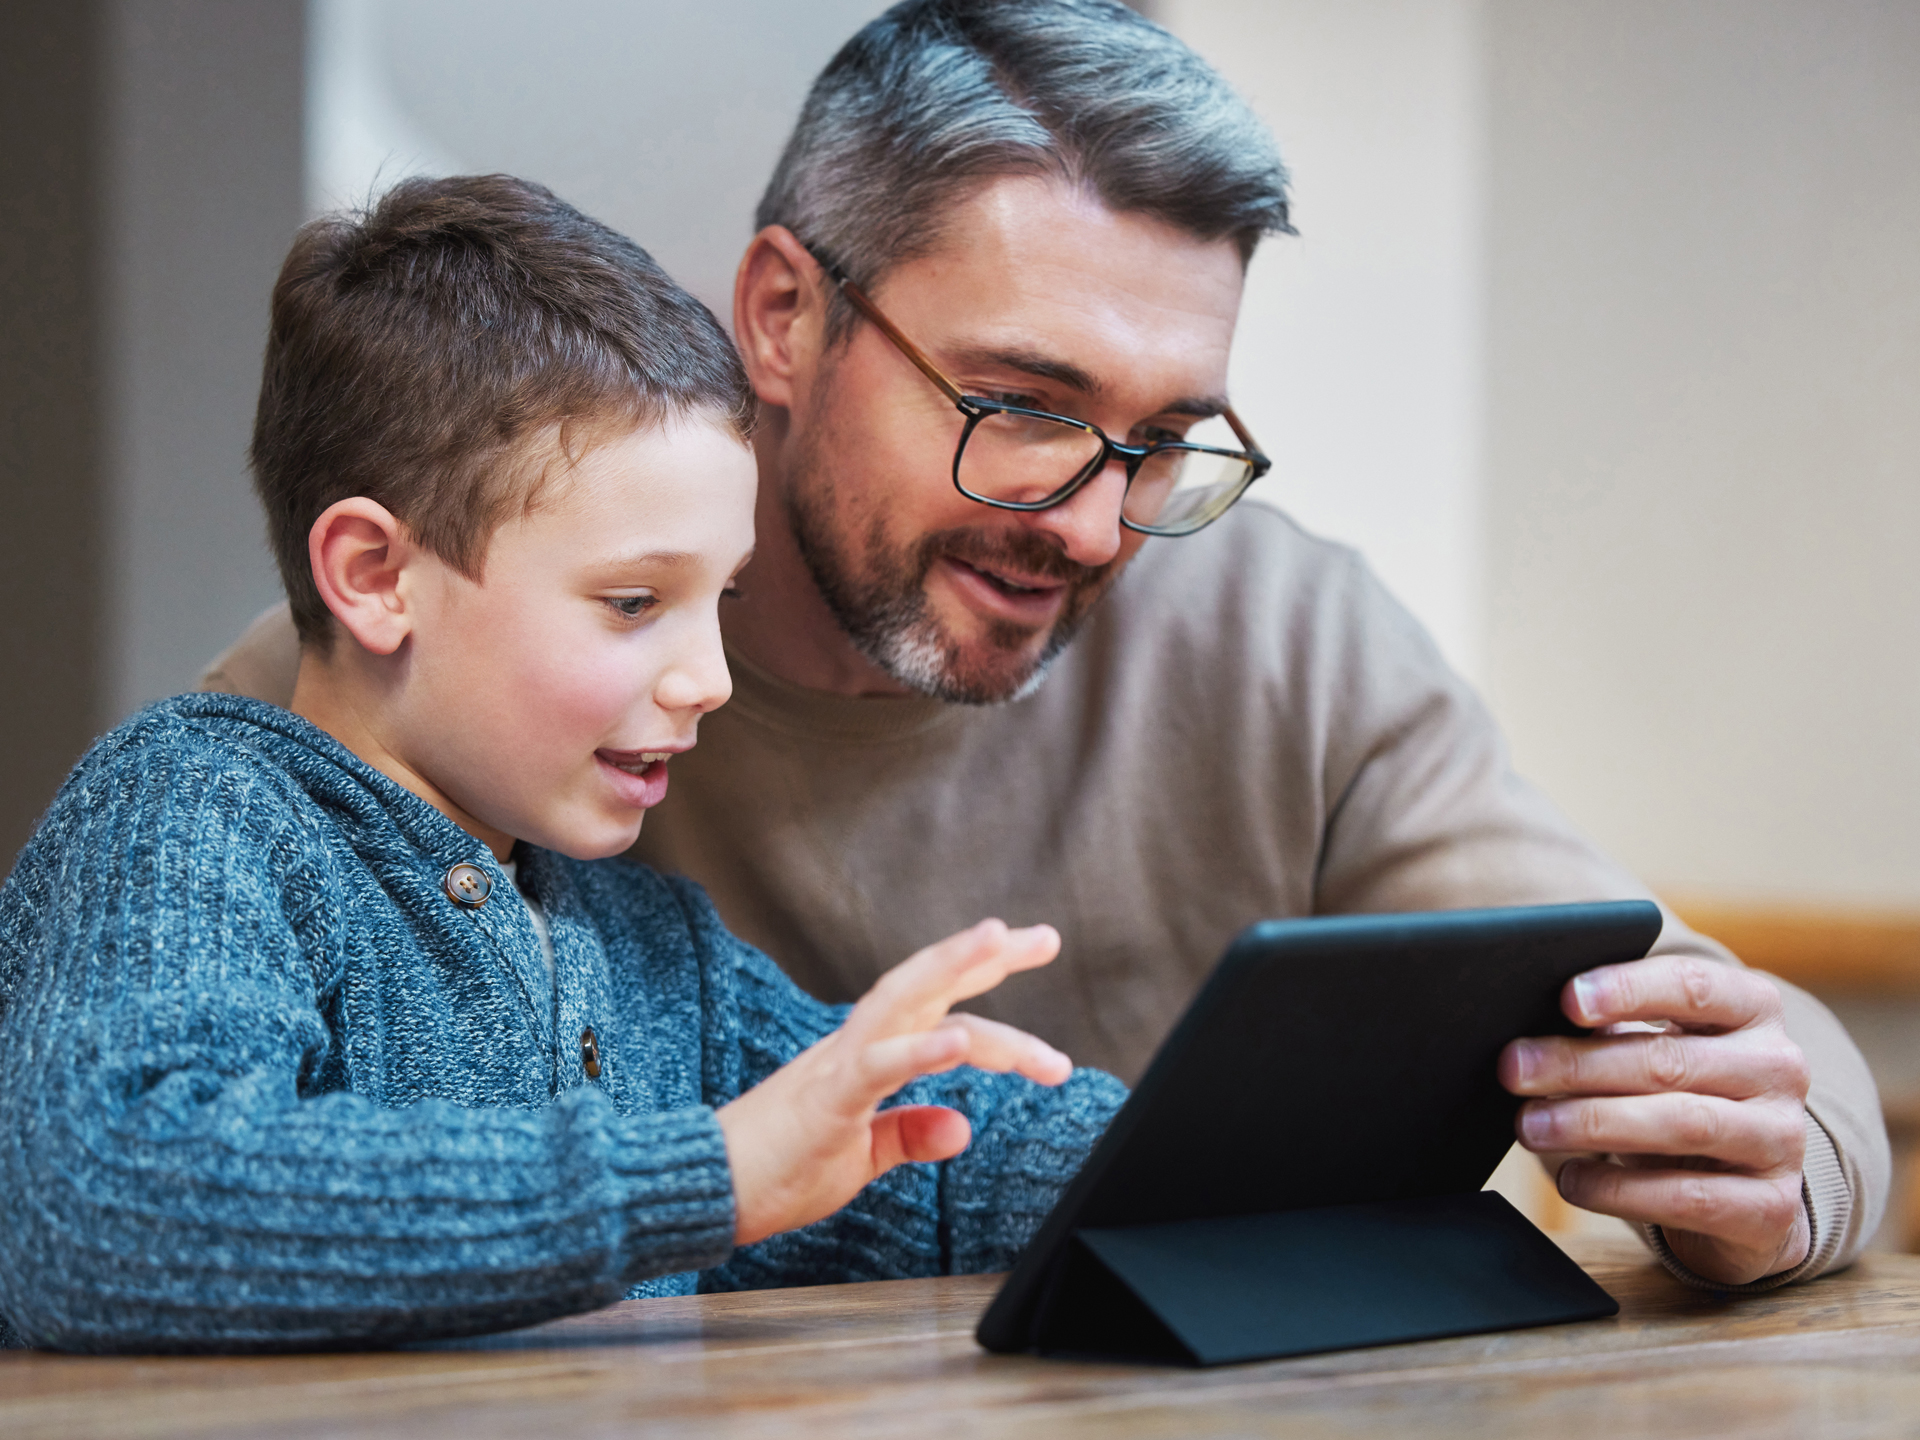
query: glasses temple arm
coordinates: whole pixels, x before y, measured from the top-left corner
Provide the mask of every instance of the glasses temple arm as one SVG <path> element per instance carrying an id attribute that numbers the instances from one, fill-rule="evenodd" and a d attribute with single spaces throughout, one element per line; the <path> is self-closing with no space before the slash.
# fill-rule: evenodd
<path id="1" fill-rule="evenodd" d="M 1262 473 L 1271 466 L 1271 461 L 1262 451 L 1255 440 L 1232 408 L 1228 406 L 1223 409 L 1221 413 L 1247 453 L 1255 461 L 1256 469 Z"/>
<path id="2" fill-rule="evenodd" d="M 957 406 L 967 410 L 963 394 L 878 308 L 838 267 L 829 267 L 827 273 L 858 312 L 884 333 L 900 352 Z"/>
<path id="3" fill-rule="evenodd" d="M 965 396 L 877 307 L 838 265 L 822 262 L 817 254 L 815 260 L 861 315 L 880 329 L 908 360 L 912 363 L 960 409 L 972 413 Z M 1230 405 L 1222 410 L 1222 415 L 1255 464 L 1257 473 L 1264 473 L 1272 464 Z"/>

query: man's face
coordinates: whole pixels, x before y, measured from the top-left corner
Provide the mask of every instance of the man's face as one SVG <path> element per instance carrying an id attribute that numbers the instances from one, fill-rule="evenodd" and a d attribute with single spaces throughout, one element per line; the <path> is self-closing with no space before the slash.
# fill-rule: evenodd
<path id="1" fill-rule="evenodd" d="M 959 494 L 951 475 L 964 417 L 874 326 L 859 320 L 849 340 L 820 359 L 811 387 L 795 397 L 783 502 L 802 556 L 839 624 L 867 657 L 912 689 L 956 702 L 993 703 L 1027 693 L 1144 538 L 1118 522 L 1127 477 L 1117 460 L 1060 507 L 1030 514 L 994 510 Z M 875 286 L 870 297 L 964 392 L 1084 420 L 1130 444 L 1188 430 L 1196 412 L 1224 404 L 1228 357 L 1242 289 L 1242 263 L 1231 241 L 1202 242 L 1155 220 L 1109 211 L 1097 200 L 1050 180 L 1021 177 L 993 181 L 954 209 L 937 252 L 899 265 Z"/>

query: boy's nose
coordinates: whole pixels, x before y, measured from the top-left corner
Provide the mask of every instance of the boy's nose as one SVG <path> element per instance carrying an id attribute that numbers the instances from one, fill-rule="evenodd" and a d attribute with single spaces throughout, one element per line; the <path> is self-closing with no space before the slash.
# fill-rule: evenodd
<path id="1" fill-rule="evenodd" d="M 717 708 L 731 698 L 732 682 L 716 627 L 710 637 L 704 637 L 665 671 L 656 687 L 655 700 L 662 709 L 702 714 Z"/>

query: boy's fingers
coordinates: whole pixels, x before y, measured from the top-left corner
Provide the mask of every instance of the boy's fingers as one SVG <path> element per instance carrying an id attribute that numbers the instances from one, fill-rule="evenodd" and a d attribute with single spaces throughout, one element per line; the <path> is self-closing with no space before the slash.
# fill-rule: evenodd
<path id="1" fill-rule="evenodd" d="M 971 1137 L 970 1123 L 960 1112 L 940 1106 L 903 1106 L 878 1113 L 871 1124 L 873 1173 L 876 1177 L 902 1163 L 935 1162 L 948 1159 L 964 1150 Z"/>
<path id="2" fill-rule="evenodd" d="M 1009 933 L 1003 922 L 990 919 L 927 947 L 882 974 L 853 1008 L 843 1028 L 862 1042 L 931 1026 L 946 1012 L 941 1003 L 953 972 L 989 960 Z"/>
<path id="3" fill-rule="evenodd" d="M 1007 975 L 1048 963 L 1058 954 L 1061 939 L 1052 926 L 1043 924 L 1013 929 L 993 918 L 926 949 L 893 971 L 928 1002 L 939 1004 L 941 1013 L 955 1004 L 982 994 L 998 985 Z"/>
<path id="4" fill-rule="evenodd" d="M 1037 1037 L 1011 1026 L 967 1013 L 949 1015 L 941 1024 L 943 1028 L 959 1028 L 969 1033 L 970 1041 L 965 1063 L 983 1070 L 1018 1073 L 1039 1083 L 1053 1085 L 1061 1084 L 1071 1075 L 1072 1063 L 1067 1056 Z"/>
<path id="5" fill-rule="evenodd" d="M 1049 962 L 1058 952 L 1060 940 L 1053 928 L 1044 924 L 1011 931 L 999 920 L 988 920 L 924 949 L 882 976 L 851 1012 L 844 1028 L 862 1042 L 935 1025 L 952 1005 L 990 990 L 1009 974 Z"/>
<path id="6" fill-rule="evenodd" d="M 861 1093 L 846 1097 L 851 1105 L 873 1107 L 921 1075 L 945 1072 L 967 1062 L 971 1038 L 963 1029 L 942 1026 L 927 1030 L 870 1042 L 859 1048 L 853 1081 Z"/>
<path id="7" fill-rule="evenodd" d="M 837 1098 L 848 1112 L 877 1104 L 920 1076 L 947 1071 L 966 1063 L 997 1072 L 1016 1072 L 1039 1083 L 1053 1085 L 1064 1082 L 1072 1072 L 1070 1059 L 1044 1042 L 1013 1027 L 972 1015 L 955 1015 L 928 1030 L 871 1041 L 859 1047 L 852 1074 L 853 1090 Z"/>

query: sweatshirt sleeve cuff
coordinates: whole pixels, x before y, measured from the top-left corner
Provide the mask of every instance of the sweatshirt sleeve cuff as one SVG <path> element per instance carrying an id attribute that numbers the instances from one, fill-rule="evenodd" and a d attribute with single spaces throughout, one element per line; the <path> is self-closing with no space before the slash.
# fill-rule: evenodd
<path id="1" fill-rule="evenodd" d="M 1805 1117 L 1805 1154 L 1802 1177 L 1802 1197 L 1809 1223 L 1810 1241 L 1807 1256 L 1793 1267 L 1745 1284 L 1731 1285 L 1707 1279 L 1690 1270 L 1674 1253 L 1658 1225 L 1639 1226 L 1643 1237 L 1661 1263 L 1680 1282 L 1694 1288 L 1726 1294 L 1760 1293 L 1822 1274 L 1834 1261 L 1847 1228 L 1846 1223 L 1853 1199 L 1832 1138 L 1810 1112 Z"/>
<path id="2" fill-rule="evenodd" d="M 660 1275 L 708 1268 L 724 1261 L 733 1252 L 736 1217 L 730 1169 L 724 1137 L 712 1108 L 700 1107 L 679 1111 L 628 1117 L 621 1122 L 613 1167 L 621 1184 L 626 1267 L 622 1278 L 630 1283 Z"/>

